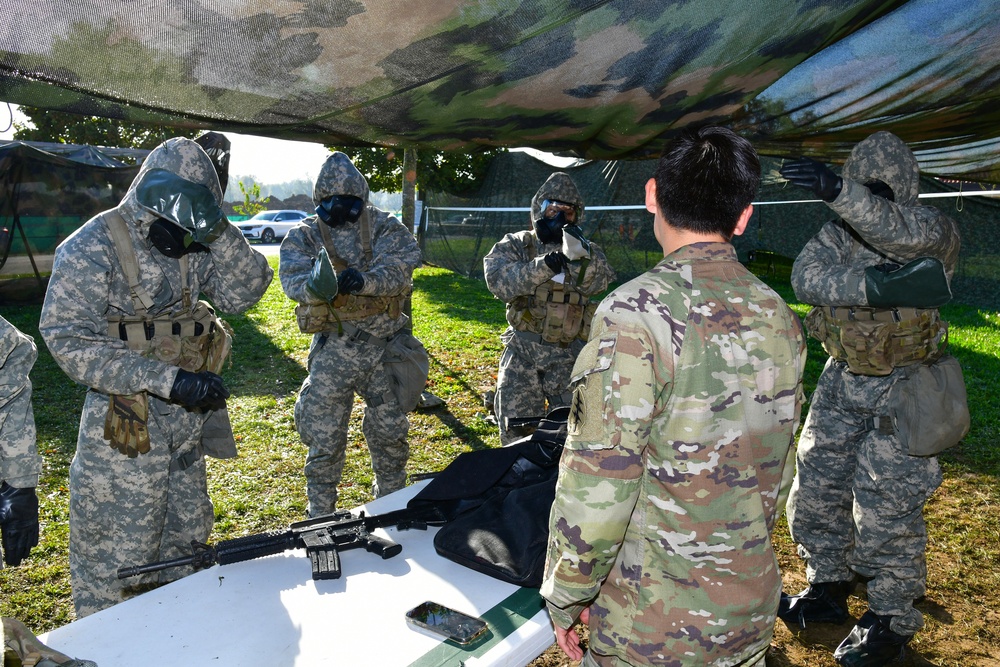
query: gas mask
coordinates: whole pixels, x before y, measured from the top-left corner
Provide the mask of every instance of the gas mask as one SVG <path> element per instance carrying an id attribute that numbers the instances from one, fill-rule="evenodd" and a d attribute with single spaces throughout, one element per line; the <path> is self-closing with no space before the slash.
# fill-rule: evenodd
<path id="1" fill-rule="evenodd" d="M 364 209 L 364 201 L 358 197 L 347 195 L 333 195 L 322 200 L 314 211 L 323 222 L 332 227 L 337 227 L 349 223 L 354 223 L 359 219 Z"/>
<path id="2" fill-rule="evenodd" d="M 542 217 L 532 222 L 539 240 L 544 244 L 551 243 L 560 243 L 562 239 L 562 230 L 564 226 L 578 223 L 579 207 L 569 203 L 547 199 L 542 201 L 540 209 Z"/>
<path id="3" fill-rule="evenodd" d="M 208 247 L 195 241 L 191 233 L 172 222 L 163 218 L 159 218 L 151 224 L 148 234 L 149 241 L 160 253 L 169 258 L 178 259 L 187 254 L 194 252 L 208 252 Z"/>

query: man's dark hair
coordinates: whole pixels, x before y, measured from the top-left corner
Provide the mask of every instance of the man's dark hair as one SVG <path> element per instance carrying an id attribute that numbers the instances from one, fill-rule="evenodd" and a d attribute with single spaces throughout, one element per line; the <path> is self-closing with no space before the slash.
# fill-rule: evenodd
<path id="1" fill-rule="evenodd" d="M 659 160 L 655 174 L 657 205 L 662 216 L 672 227 L 703 233 L 720 233 L 727 238 L 731 237 L 742 211 L 751 204 L 758 190 L 760 179 L 760 160 L 751 143 L 725 127 L 707 126 L 692 130 L 686 130 L 666 146 Z"/>

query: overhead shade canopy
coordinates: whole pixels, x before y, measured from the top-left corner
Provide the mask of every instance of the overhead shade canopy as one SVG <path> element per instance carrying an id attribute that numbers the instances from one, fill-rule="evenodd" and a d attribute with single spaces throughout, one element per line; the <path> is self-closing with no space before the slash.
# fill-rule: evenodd
<path id="1" fill-rule="evenodd" d="M 452 150 L 525 146 L 597 159 L 654 157 L 677 129 L 708 122 L 731 125 L 756 142 L 762 152 L 773 155 L 809 154 L 840 163 L 854 143 L 875 130 L 891 130 L 913 145 L 927 173 L 1000 181 L 1000 15 L 993 0 L 479 0 L 131 0 L 0 0 L 0 99 L 25 105 L 192 128 L 208 128 L 345 146 L 380 145 Z"/>

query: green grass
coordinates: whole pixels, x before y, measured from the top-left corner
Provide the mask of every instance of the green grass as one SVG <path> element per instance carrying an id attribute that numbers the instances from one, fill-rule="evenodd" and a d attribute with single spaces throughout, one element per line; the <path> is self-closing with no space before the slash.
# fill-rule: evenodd
<path id="1" fill-rule="evenodd" d="M 213 541 L 282 527 L 303 517 L 306 505 L 303 465 L 306 453 L 294 429 L 293 409 L 297 391 L 306 375 L 305 362 L 310 337 L 297 332 L 292 303 L 282 294 L 277 277 L 259 304 L 241 316 L 225 316 L 236 332 L 231 366 L 222 372 L 233 394 L 230 409 L 241 457 L 225 461 L 209 459 L 209 484 L 217 515 Z M 999 608 L 994 593 L 1000 589 L 1000 493 L 998 489 L 1000 424 L 1000 314 L 954 304 L 942 310 L 951 324 L 950 347 L 963 364 L 972 413 L 972 430 L 964 443 L 941 456 L 946 482 L 927 509 L 930 532 L 929 558 L 935 574 L 930 595 L 953 613 L 957 605 L 970 604 L 983 613 L 941 630 L 971 641 L 1000 647 L 995 622 Z M 414 274 L 414 331 L 430 353 L 429 390 L 447 402 L 443 407 L 410 414 L 411 474 L 441 470 L 461 452 L 500 445 L 481 395 L 493 386 L 501 347 L 499 336 L 505 327 L 504 304 L 491 296 L 482 281 L 468 279 L 443 269 L 423 267 Z M 73 620 L 68 571 L 68 468 L 75 446 L 78 420 L 85 389 L 70 382 L 50 357 L 36 329 L 40 306 L 4 308 L 3 315 L 39 343 L 39 357 L 32 373 L 39 448 L 45 460 L 40 488 L 42 543 L 20 567 L 0 569 L 0 614 L 17 617 L 39 634 Z M 351 418 L 347 465 L 341 490 L 340 506 L 351 507 L 371 500 L 372 473 L 360 428 L 360 408 Z M 787 266 L 756 266 L 802 317 L 809 307 L 796 303 L 787 281 Z M 810 340 L 805 384 L 811 393 L 826 356 L 816 341 Z M 776 545 L 792 573 L 801 574 L 783 522 L 776 532 Z"/>

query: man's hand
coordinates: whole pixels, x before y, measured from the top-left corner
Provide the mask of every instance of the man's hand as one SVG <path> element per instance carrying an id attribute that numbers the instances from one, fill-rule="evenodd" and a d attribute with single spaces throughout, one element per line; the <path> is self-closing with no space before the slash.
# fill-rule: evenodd
<path id="1" fill-rule="evenodd" d="M 306 288 L 314 297 L 330 303 L 337 295 L 339 290 L 338 278 L 326 249 L 322 247 L 315 261 L 306 282 Z"/>
<path id="2" fill-rule="evenodd" d="M 341 292 L 349 294 L 355 294 L 359 292 L 363 289 L 365 282 L 364 276 L 361 272 L 354 268 L 349 268 L 340 272 L 337 277 Z"/>
<path id="3" fill-rule="evenodd" d="M 842 179 L 823 163 L 806 157 L 801 157 L 783 165 L 778 172 L 793 184 L 810 189 L 823 201 L 828 202 L 835 200 L 842 190 Z"/>
<path id="4" fill-rule="evenodd" d="M 7 565 L 18 566 L 22 559 L 28 556 L 31 549 L 38 544 L 39 530 L 38 500 L 34 487 L 24 488 L 15 488 L 4 482 L 0 484 L 0 537 L 2 541 L 4 560 Z"/>
<path id="5" fill-rule="evenodd" d="M 569 265 L 569 259 L 560 251 L 553 251 L 548 253 L 544 257 L 544 261 L 548 268 L 555 274 L 563 273 Z"/>
<path id="6" fill-rule="evenodd" d="M 556 642 L 560 648 L 570 659 L 575 661 L 583 659 L 583 652 L 579 636 L 574 628 L 565 629 L 554 625 L 554 629 L 556 638 Z M 590 615 L 589 606 L 582 611 L 578 621 L 583 625 L 589 625 L 589 617 Z"/>
<path id="7" fill-rule="evenodd" d="M 225 407 L 225 401 L 231 394 L 225 386 L 221 377 L 208 371 L 195 373 L 180 369 L 176 377 L 170 393 L 170 400 L 189 407 L 212 409 L 220 409 Z"/>

